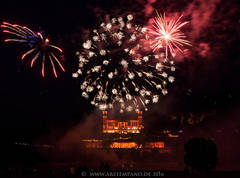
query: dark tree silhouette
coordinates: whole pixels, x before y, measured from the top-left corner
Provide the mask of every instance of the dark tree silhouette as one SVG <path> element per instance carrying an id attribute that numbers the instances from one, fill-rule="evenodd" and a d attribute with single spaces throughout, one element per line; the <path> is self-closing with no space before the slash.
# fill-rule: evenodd
<path id="1" fill-rule="evenodd" d="M 190 168 L 191 173 L 192 172 L 205 173 L 211 172 L 210 171 L 215 168 L 218 160 L 217 153 L 217 147 L 215 143 L 211 140 L 209 139 L 207 140 L 203 138 L 192 138 L 186 143 L 185 144 L 184 148 L 185 150 L 184 161 L 188 168 Z"/>

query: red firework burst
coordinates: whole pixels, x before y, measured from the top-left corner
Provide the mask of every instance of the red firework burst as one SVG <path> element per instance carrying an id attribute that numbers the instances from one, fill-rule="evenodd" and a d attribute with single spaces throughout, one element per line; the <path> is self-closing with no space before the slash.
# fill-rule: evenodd
<path id="1" fill-rule="evenodd" d="M 183 52 L 182 51 L 181 47 L 184 45 L 191 45 L 189 41 L 185 39 L 186 37 L 182 31 L 181 33 L 181 28 L 189 22 L 181 22 L 181 20 L 182 16 L 181 16 L 176 20 L 172 19 L 168 21 L 167 20 L 164 13 L 162 17 L 162 15 L 157 13 L 157 17 L 154 18 L 153 26 L 154 27 L 149 29 L 149 31 L 153 38 L 152 45 L 154 51 L 159 50 L 157 49 L 164 48 L 165 50 L 165 55 L 168 56 L 168 52 L 169 50 L 172 56 L 174 56 L 178 50 L 179 51 Z"/>

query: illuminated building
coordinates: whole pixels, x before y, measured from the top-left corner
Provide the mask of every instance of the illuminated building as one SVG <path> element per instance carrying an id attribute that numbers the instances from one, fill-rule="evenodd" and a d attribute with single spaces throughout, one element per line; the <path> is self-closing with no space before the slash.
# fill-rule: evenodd
<path id="1" fill-rule="evenodd" d="M 144 128 L 142 124 L 142 111 L 139 111 L 138 114 L 138 118 L 134 120 L 120 121 L 116 120 L 112 120 L 108 119 L 108 112 L 106 111 L 102 111 L 102 120 L 103 124 L 102 131 L 104 133 L 117 133 L 119 134 L 140 133 L 141 129 L 143 129 Z"/>
<path id="2" fill-rule="evenodd" d="M 153 149 L 164 149 L 165 145 L 163 141 L 155 138 L 149 138 L 148 136 L 148 141 L 144 139 L 140 139 L 138 138 L 143 138 L 144 133 L 142 131 L 144 127 L 143 124 L 143 120 L 142 111 L 139 111 L 136 119 L 126 120 L 119 120 L 109 119 L 108 116 L 108 111 L 102 111 L 102 133 L 102 138 L 98 139 L 87 139 L 81 140 L 84 144 L 86 148 L 91 149 L 103 148 L 105 149 L 109 148 L 114 149 L 148 149 L 146 150 Z"/>
<path id="3" fill-rule="evenodd" d="M 127 149 L 132 148 L 138 148 L 138 145 L 134 142 L 113 142 L 110 146 L 110 148 L 125 148 Z"/>
<path id="4" fill-rule="evenodd" d="M 147 142 L 145 146 L 145 148 L 156 148 L 161 149 L 159 148 L 164 148 L 164 142 L 160 141 L 156 141 L 158 142 Z"/>

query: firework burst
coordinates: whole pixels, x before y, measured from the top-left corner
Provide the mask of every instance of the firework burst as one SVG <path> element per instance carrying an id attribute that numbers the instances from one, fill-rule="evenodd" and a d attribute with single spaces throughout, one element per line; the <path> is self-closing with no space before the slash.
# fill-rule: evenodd
<path id="1" fill-rule="evenodd" d="M 181 20 L 182 16 L 181 16 L 176 20 L 172 19 L 168 21 L 165 16 L 165 14 L 161 15 L 162 14 L 157 13 L 157 17 L 154 18 L 154 20 L 152 28 L 149 28 L 150 35 L 152 38 L 152 46 L 154 51 L 156 51 L 159 49 L 165 49 L 165 54 L 168 58 L 168 53 L 170 52 L 172 56 L 175 56 L 177 51 L 183 52 L 182 51 L 181 47 L 184 45 L 191 45 L 189 41 L 185 39 L 186 37 L 182 31 L 181 33 L 181 28 L 189 22 L 181 22 Z"/>
<path id="2" fill-rule="evenodd" d="M 11 36 L 10 37 L 10 38 L 3 40 L 6 42 L 15 42 L 24 43 L 28 45 L 31 49 L 23 54 L 21 58 L 23 60 L 28 56 L 32 56 L 31 62 L 30 64 L 31 68 L 36 63 L 37 59 L 41 59 L 41 71 L 43 78 L 45 75 L 45 67 L 46 59 L 50 59 L 49 60 L 51 64 L 54 75 L 57 79 L 57 74 L 55 64 L 56 64 L 60 67 L 62 71 L 66 71 L 65 70 L 60 61 L 58 57 L 62 52 L 62 50 L 58 47 L 54 45 L 51 45 L 49 39 L 44 37 L 43 33 L 37 32 L 37 33 L 26 27 L 15 24 L 12 24 L 5 22 L 0 26 L 3 28 L 3 32 Z"/>
<path id="3" fill-rule="evenodd" d="M 83 97 L 90 100 L 92 105 L 94 105 L 102 110 L 110 109 L 114 107 L 118 109 L 121 112 L 134 110 L 138 111 L 143 108 L 147 111 L 149 103 L 157 103 L 161 93 L 166 96 L 167 92 L 166 86 L 168 82 L 173 82 L 175 78 L 167 73 L 175 72 L 174 62 L 164 57 L 164 53 L 159 54 L 155 54 L 150 50 L 146 50 L 146 44 L 148 37 L 146 33 L 146 28 L 132 24 L 133 19 L 133 15 L 129 15 L 125 18 L 120 17 L 110 19 L 100 25 L 99 29 L 95 29 L 91 31 L 89 37 L 83 44 L 81 50 L 76 52 L 79 60 L 79 67 L 77 72 L 72 75 L 75 78 L 80 77 L 80 87 Z"/>

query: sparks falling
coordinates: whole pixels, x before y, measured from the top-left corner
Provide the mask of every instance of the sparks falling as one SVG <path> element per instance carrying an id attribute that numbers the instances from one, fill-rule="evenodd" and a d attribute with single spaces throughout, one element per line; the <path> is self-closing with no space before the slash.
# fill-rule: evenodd
<path id="1" fill-rule="evenodd" d="M 6 42 L 16 42 L 23 43 L 27 44 L 30 49 L 30 50 L 24 53 L 21 58 L 23 60 L 28 56 L 32 57 L 30 65 L 32 68 L 35 63 L 36 63 L 37 59 L 40 59 L 41 63 L 41 73 L 43 78 L 45 75 L 45 67 L 46 59 L 49 59 L 50 62 L 52 67 L 53 73 L 56 78 L 58 77 L 55 64 L 56 64 L 60 67 L 63 72 L 65 72 L 65 70 L 61 63 L 59 58 L 57 57 L 61 55 L 63 51 L 58 47 L 54 45 L 51 45 L 49 39 L 44 37 L 43 33 L 37 32 L 37 33 L 26 27 L 15 24 L 11 24 L 6 22 L 3 22 L 1 26 L 3 30 L 3 33 L 10 35 L 10 38 L 3 40 Z"/>
<path id="2" fill-rule="evenodd" d="M 75 52 L 79 59 L 79 68 L 77 72 L 73 73 L 74 78 L 80 77 L 80 87 L 83 97 L 90 100 L 91 104 L 97 107 L 101 110 L 111 109 L 114 107 L 121 112 L 135 110 L 136 112 L 142 109 L 148 110 L 148 105 L 151 103 L 156 103 L 159 101 L 161 93 L 166 96 L 167 93 L 166 84 L 174 82 L 174 77 L 169 74 L 175 71 L 174 62 L 166 58 L 163 53 L 153 53 L 151 49 L 148 51 L 144 50 L 145 46 L 140 41 L 147 41 L 148 37 L 146 32 L 146 28 L 133 24 L 133 15 L 129 15 L 126 17 L 122 17 L 109 19 L 102 23 L 99 28 L 92 30 L 87 40 L 82 45 L 83 49 L 82 50 Z"/>
<path id="3" fill-rule="evenodd" d="M 191 46 L 189 45 L 191 45 L 189 41 L 185 39 L 186 37 L 182 31 L 181 33 L 181 28 L 189 22 L 181 22 L 181 20 L 182 16 L 181 16 L 176 20 L 170 19 L 172 20 L 168 21 L 167 20 L 164 13 L 163 17 L 162 15 L 157 13 L 157 17 L 154 18 L 153 26 L 149 30 L 150 34 L 153 38 L 152 43 L 153 50 L 156 51 L 160 49 L 164 49 L 165 50 L 165 54 L 168 58 L 169 54 L 169 51 L 172 56 L 175 56 L 177 51 L 183 52 L 181 48 L 185 45 Z"/>

